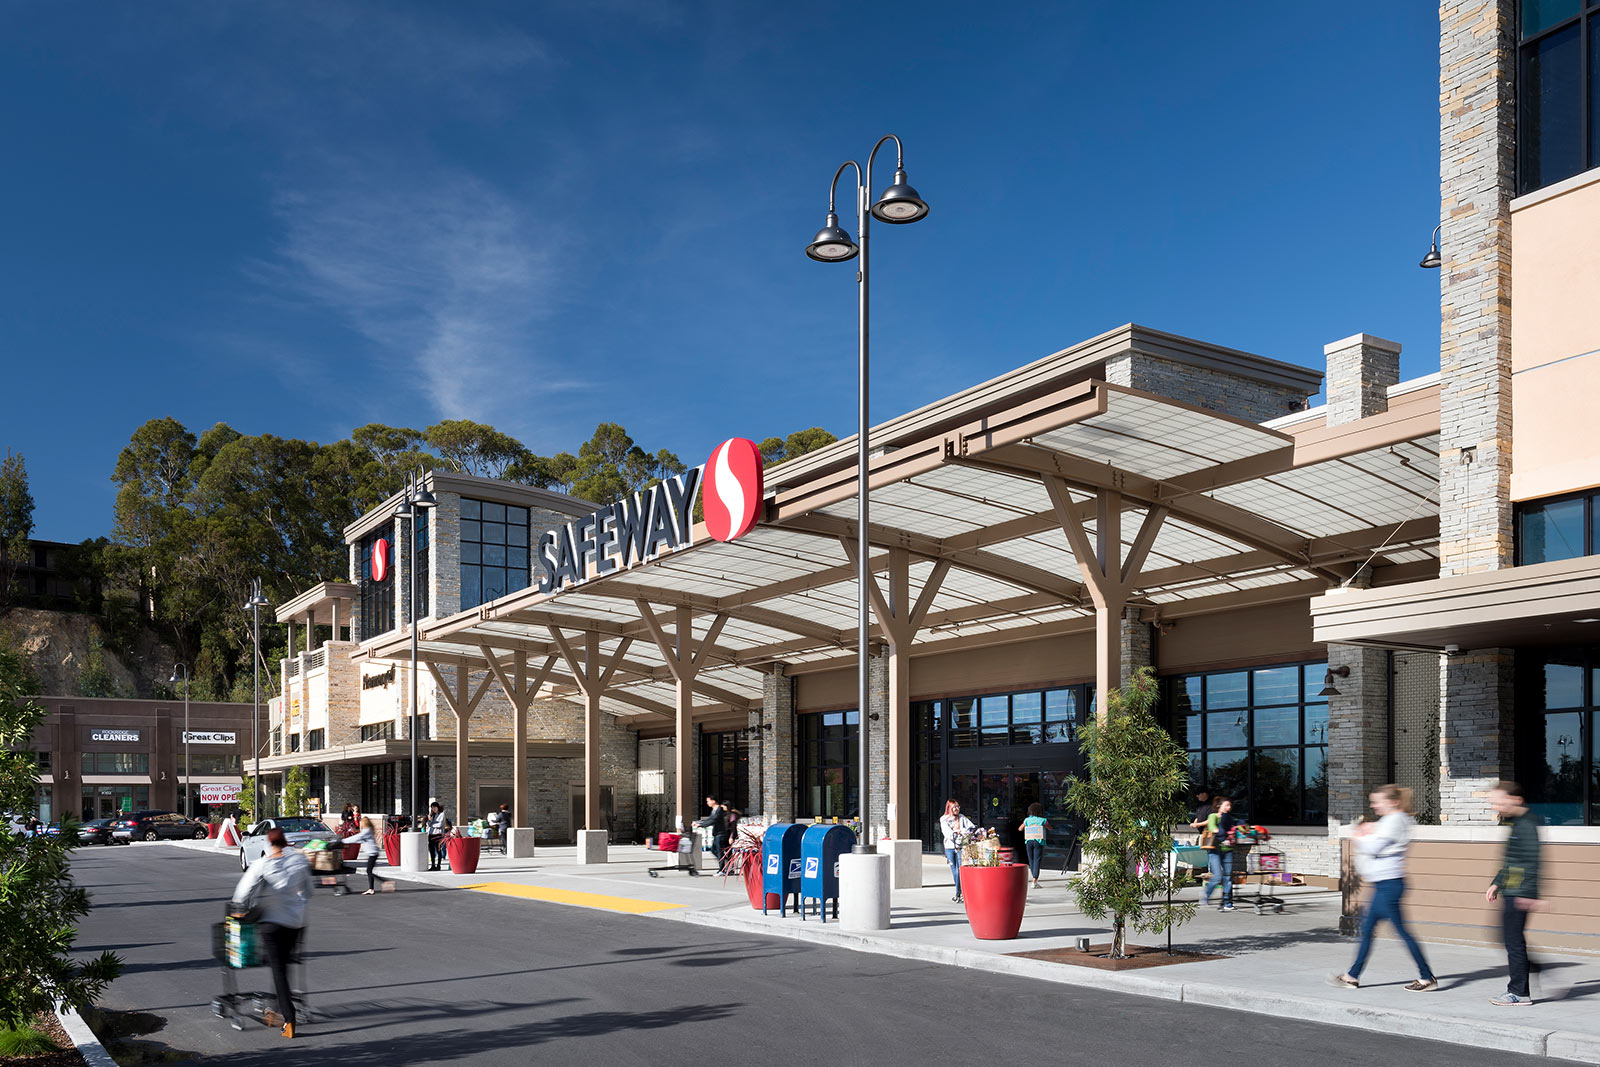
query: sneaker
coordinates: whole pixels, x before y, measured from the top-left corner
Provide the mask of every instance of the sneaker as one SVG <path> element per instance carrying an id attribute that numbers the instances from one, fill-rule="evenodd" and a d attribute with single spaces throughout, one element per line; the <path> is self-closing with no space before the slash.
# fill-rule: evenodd
<path id="1" fill-rule="evenodd" d="M 1534 1003 L 1531 998 L 1508 992 L 1492 998 L 1488 1001 L 1494 1006 L 1530 1006 Z"/>
<path id="2" fill-rule="evenodd" d="M 1433 978 L 1423 979 L 1420 978 L 1402 987 L 1406 990 L 1419 992 L 1426 991 L 1435 991 L 1439 988 L 1437 980 Z"/>
<path id="3" fill-rule="evenodd" d="M 1342 973 L 1337 975 L 1331 976 L 1328 980 L 1330 984 L 1337 987 L 1355 989 L 1359 989 L 1359 982 L 1357 979 L 1350 977 L 1348 973 Z"/>
<path id="4" fill-rule="evenodd" d="M 1230 903 L 1223 905 L 1219 910 L 1223 912 L 1233 912 L 1236 908 Z"/>

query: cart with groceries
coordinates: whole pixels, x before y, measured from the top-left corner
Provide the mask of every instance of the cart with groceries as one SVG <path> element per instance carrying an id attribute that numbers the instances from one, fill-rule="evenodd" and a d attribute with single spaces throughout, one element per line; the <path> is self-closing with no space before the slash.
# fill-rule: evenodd
<path id="1" fill-rule="evenodd" d="M 241 989 L 239 972 L 257 968 L 263 975 L 268 962 L 265 945 L 257 923 L 247 918 L 230 915 L 212 927 L 212 952 L 222 970 L 221 991 L 211 1002 L 212 1014 L 228 1021 L 234 1030 L 243 1030 L 246 1022 L 277 1026 L 268 1019 L 278 1008 L 274 991 L 267 989 Z M 304 935 L 289 968 L 290 983 L 299 1021 L 308 1021 L 311 1015 L 305 992 Z"/>
<path id="2" fill-rule="evenodd" d="M 700 873 L 694 863 L 696 857 L 693 857 L 694 835 L 663 832 L 657 836 L 655 850 L 673 854 L 675 862 L 668 865 L 647 868 L 648 875 L 652 878 L 658 878 L 663 871 L 674 871 L 687 872 L 692 878 Z"/>
<path id="3" fill-rule="evenodd" d="M 336 838 L 327 840 L 314 839 L 306 843 L 304 850 L 311 869 L 313 886 L 330 889 L 334 896 L 343 896 L 350 892 L 346 879 L 355 869 L 345 861 L 342 842 Z"/>
<path id="4" fill-rule="evenodd" d="M 1280 915 L 1285 909 L 1285 901 L 1270 892 L 1274 886 L 1285 884 L 1289 876 L 1285 855 L 1281 850 L 1269 844 L 1271 834 L 1265 826 L 1240 824 L 1234 830 L 1236 870 L 1243 859 L 1244 885 L 1240 887 L 1248 890 L 1250 878 L 1256 879 L 1255 893 L 1234 893 L 1235 902 L 1253 905 L 1256 914 L 1261 916 L 1268 907 Z"/>

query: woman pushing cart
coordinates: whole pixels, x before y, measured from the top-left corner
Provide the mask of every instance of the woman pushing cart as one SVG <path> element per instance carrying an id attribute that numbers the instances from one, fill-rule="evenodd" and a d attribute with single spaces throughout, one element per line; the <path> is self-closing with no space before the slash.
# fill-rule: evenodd
<path id="1" fill-rule="evenodd" d="M 247 869 L 234 890 L 229 909 L 230 918 L 223 925 L 222 950 L 224 966 L 236 969 L 258 963 L 254 950 L 261 949 L 272 972 L 277 1009 L 262 1012 L 262 1022 L 270 1026 L 281 1025 L 284 1038 L 294 1038 L 298 1013 L 288 974 L 289 963 L 298 961 L 312 881 L 307 860 L 299 851 L 288 847 L 284 831 L 275 827 L 267 832 L 267 851 Z M 221 1015 L 225 1006 L 239 1018 L 238 994 L 229 988 L 213 1007 Z M 231 985 L 231 970 L 224 983 Z"/>

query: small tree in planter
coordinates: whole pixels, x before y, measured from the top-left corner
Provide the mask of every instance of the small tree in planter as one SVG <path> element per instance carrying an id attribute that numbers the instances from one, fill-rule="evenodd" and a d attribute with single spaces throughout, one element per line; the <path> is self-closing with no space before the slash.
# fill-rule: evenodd
<path id="1" fill-rule="evenodd" d="M 1121 689 L 1111 694 L 1104 718 L 1079 730 L 1079 742 L 1090 776 L 1073 784 L 1066 798 L 1067 807 L 1085 820 L 1089 829 L 1083 847 L 1086 868 L 1072 884 L 1078 908 L 1090 919 L 1113 919 L 1112 959 L 1126 956 L 1126 927 L 1149 933 L 1161 932 L 1193 917 L 1197 904 L 1166 902 L 1174 884 L 1165 859 L 1172 846 L 1171 827 L 1184 819 L 1183 794 L 1188 784 L 1187 755 L 1151 715 L 1160 693 L 1153 669 L 1141 666 Z"/>
<path id="2" fill-rule="evenodd" d="M 305 767 L 297 766 L 289 769 L 285 776 L 285 783 L 282 808 L 286 815 L 304 815 L 309 789 L 309 778 Z"/>

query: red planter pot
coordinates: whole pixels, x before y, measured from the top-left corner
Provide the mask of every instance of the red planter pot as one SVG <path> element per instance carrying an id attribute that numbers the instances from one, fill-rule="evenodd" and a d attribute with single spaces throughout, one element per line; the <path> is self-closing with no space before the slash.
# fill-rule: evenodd
<path id="1" fill-rule="evenodd" d="M 394 867 L 400 867 L 400 838 L 398 833 L 388 833 L 383 836 L 382 840 L 385 856 L 389 866 Z"/>
<path id="2" fill-rule="evenodd" d="M 347 844 L 343 846 L 343 859 L 346 861 L 353 861 L 359 859 L 360 849 L 360 844 Z"/>
<path id="3" fill-rule="evenodd" d="M 446 849 L 451 873 L 472 874 L 476 872 L 480 856 L 481 838 L 451 838 L 446 840 Z"/>
<path id="4" fill-rule="evenodd" d="M 743 864 L 742 875 L 748 898 L 753 909 L 762 910 L 764 905 L 768 908 L 780 908 L 781 900 L 778 894 L 763 894 L 763 881 L 760 855 L 757 854 L 746 859 Z"/>
<path id="5" fill-rule="evenodd" d="M 966 911 L 974 937 L 986 940 L 1006 940 L 1016 938 L 1019 933 L 1026 902 L 1028 869 L 1024 864 L 1008 864 L 995 867 L 980 867 L 964 866 L 960 869 L 961 889 Z"/>
<path id="6" fill-rule="evenodd" d="M 221 824 L 213 823 L 208 823 L 208 839 L 215 839 L 220 831 Z"/>

